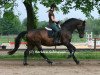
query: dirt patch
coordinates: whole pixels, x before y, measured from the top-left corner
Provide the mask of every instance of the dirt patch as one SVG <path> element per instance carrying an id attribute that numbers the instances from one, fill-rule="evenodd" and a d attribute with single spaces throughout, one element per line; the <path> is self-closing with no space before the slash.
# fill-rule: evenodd
<path id="1" fill-rule="evenodd" d="M 100 75 L 100 61 L 89 61 L 91 60 L 87 61 L 89 60 L 85 61 L 81 61 L 80 64 L 81 65 L 76 65 L 73 61 L 69 60 L 71 61 L 66 60 L 68 61 L 52 61 L 54 62 L 52 66 L 51 66 L 46 62 L 44 60 L 36 61 L 29 61 L 29 65 L 27 66 L 23 66 L 22 61 L 23 60 L 18 61 L 2 60 L 0 60 L 0 75 Z"/>

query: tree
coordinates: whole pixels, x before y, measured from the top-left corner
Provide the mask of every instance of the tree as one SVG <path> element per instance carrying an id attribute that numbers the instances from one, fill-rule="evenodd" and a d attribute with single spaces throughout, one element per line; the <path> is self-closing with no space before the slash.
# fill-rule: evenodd
<path id="1" fill-rule="evenodd" d="M 48 22 L 44 21 L 39 21 L 37 22 L 37 26 L 38 30 L 40 28 L 45 28 L 48 24 Z M 25 18 L 22 22 L 22 26 L 23 30 L 27 29 L 27 18 Z"/>
<path id="2" fill-rule="evenodd" d="M 100 14 L 100 5 L 99 7 L 100 3 L 100 0 L 40 0 L 42 2 L 39 2 L 45 6 L 47 6 L 47 7 L 51 5 L 51 3 L 55 2 L 57 5 L 62 3 L 64 1 L 64 3 L 60 8 L 63 12 L 65 14 L 69 12 L 69 10 L 75 8 L 76 10 L 80 10 L 88 17 L 89 17 L 92 10 L 94 10 L 95 7 L 97 9 L 99 14 Z"/>
<path id="3" fill-rule="evenodd" d="M 22 22 L 22 27 L 24 32 L 27 28 L 27 18 L 25 18 Z"/>
<path id="4" fill-rule="evenodd" d="M 36 19 L 37 19 L 35 14 L 35 10 L 34 12 L 32 5 L 32 0 L 26 0 L 23 2 L 26 8 L 27 12 L 27 30 L 36 29 Z M 33 27 L 33 25 L 34 25 L 34 26 Z"/>
<path id="5" fill-rule="evenodd" d="M 48 24 L 48 22 L 44 21 L 40 21 L 39 23 L 38 21 L 38 24 L 37 28 L 45 28 Z"/>
<path id="6" fill-rule="evenodd" d="M 69 9 L 71 9 L 75 8 L 76 10 L 80 10 L 87 16 L 91 16 L 90 12 L 96 8 L 97 9 L 99 14 L 100 14 L 100 5 L 99 7 L 100 3 L 100 0 L 23 0 L 25 2 L 23 2 L 26 8 L 27 14 L 27 29 L 29 30 L 35 28 L 36 28 L 36 20 L 37 22 L 36 18 L 37 19 L 35 14 L 37 13 L 35 13 L 38 9 L 38 8 L 36 4 L 37 4 L 37 2 L 47 7 L 50 7 L 51 4 L 55 2 L 57 5 L 62 3 L 64 1 L 64 3 L 60 8 L 63 12 L 65 14 L 69 12 Z M 16 0 L 1 0 L 0 3 L 0 8 L 4 7 L 6 9 L 10 8 L 13 9 L 14 5 L 14 4 Z M 34 5 L 34 10 L 33 8 Z M 33 7 L 32 5 L 33 3 Z"/>
<path id="7" fill-rule="evenodd" d="M 0 33 L 5 34 L 17 34 L 21 31 L 22 27 L 21 29 L 21 23 L 18 17 L 13 14 L 13 12 L 6 12 L 3 16 L 3 18 L 0 18 Z M 9 13 L 9 17 L 8 15 Z M 11 15 L 11 16 L 10 17 L 10 15 Z M 12 15 L 13 15 L 13 16 L 12 17 Z"/>
<path id="8" fill-rule="evenodd" d="M 88 32 L 92 32 L 96 35 L 100 34 L 100 19 L 96 19 L 90 18 L 91 19 L 87 19 L 87 25 L 86 29 Z"/>

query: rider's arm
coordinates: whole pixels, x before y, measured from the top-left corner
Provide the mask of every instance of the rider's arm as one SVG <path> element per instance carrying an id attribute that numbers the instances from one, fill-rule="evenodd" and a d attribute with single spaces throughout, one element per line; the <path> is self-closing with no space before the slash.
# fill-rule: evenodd
<path id="1" fill-rule="evenodd" d="M 53 17 L 55 16 L 51 16 L 52 21 L 57 22 L 59 22 Z"/>

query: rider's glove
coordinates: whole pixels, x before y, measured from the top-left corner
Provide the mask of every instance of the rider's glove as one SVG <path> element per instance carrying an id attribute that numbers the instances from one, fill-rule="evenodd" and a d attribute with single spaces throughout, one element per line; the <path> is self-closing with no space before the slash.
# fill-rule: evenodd
<path id="1" fill-rule="evenodd" d="M 60 21 L 59 21 L 57 22 L 56 23 L 56 24 L 60 24 Z"/>

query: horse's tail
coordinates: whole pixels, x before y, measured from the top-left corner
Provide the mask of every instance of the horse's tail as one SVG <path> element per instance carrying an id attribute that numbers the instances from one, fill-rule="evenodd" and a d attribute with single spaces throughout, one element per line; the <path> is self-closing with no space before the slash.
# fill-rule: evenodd
<path id="1" fill-rule="evenodd" d="M 24 31 L 22 32 L 16 37 L 15 42 L 15 46 L 13 50 L 8 52 L 9 55 L 11 55 L 15 53 L 18 49 L 20 45 L 21 40 L 25 35 L 27 32 L 28 31 Z"/>

